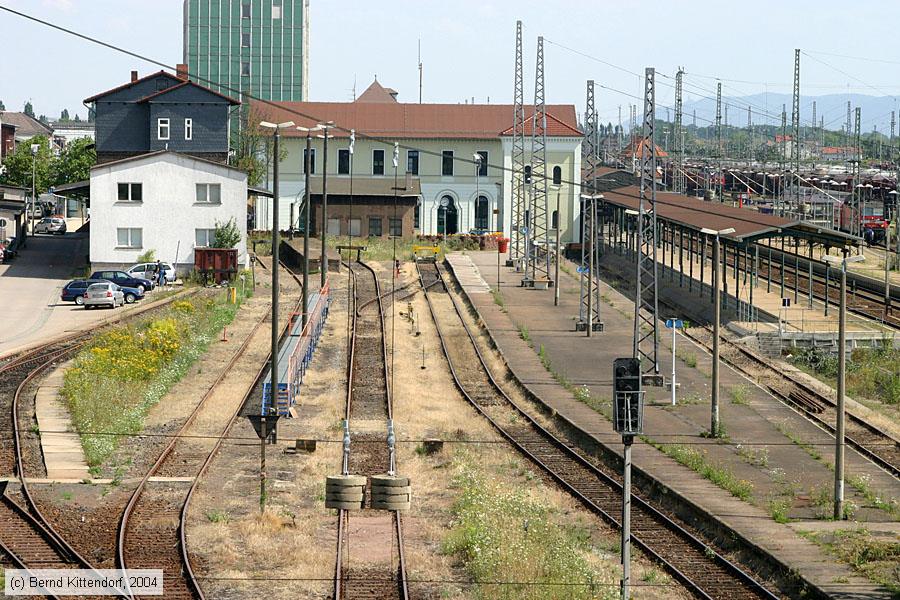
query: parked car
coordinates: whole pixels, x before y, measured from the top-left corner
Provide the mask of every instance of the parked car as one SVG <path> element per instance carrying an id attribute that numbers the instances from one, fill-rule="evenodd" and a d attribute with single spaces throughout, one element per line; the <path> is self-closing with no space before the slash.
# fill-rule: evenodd
<path id="1" fill-rule="evenodd" d="M 72 301 L 79 305 L 84 305 L 84 294 L 86 290 L 91 284 L 98 283 L 105 283 L 105 280 L 83 279 L 77 279 L 71 281 L 64 286 L 61 291 L 61 301 Z M 125 304 L 131 304 L 143 298 L 144 294 L 143 290 L 136 288 L 118 286 L 123 293 Z"/>
<path id="2" fill-rule="evenodd" d="M 0 249 L 2 249 L 3 256 L 3 260 L 6 261 L 14 259 L 18 254 L 16 241 L 16 237 L 9 237 L 4 240 L 0 240 Z"/>
<path id="3" fill-rule="evenodd" d="M 127 287 L 138 288 L 145 292 L 151 290 L 155 287 L 155 282 L 145 278 L 132 276 L 123 271 L 107 270 L 102 271 L 97 271 L 91 274 L 90 279 L 100 279 L 109 281 L 123 287 Z"/>
<path id="4" fill-rule="evenodd" d="M 158 264 L 154 262 L 138 263 L 126 270 L 129 275 L 150 280 L 154 282 L 158 282 L 158 277 L 156 271 Z M 174 282 L 176 278 L 176 272 L 173 266 L 169 263 L 160 263 L 165 273 L 165 278 L 168 283 Z"/>
<path id="5" fill-rule="evenodd" d="M 125 304 L 124 294 L 121 288 L 112 282 L 107 281 L 105 282 L 93 283 L 88 286 L 83 296 L 83 301 L 85 309 L 89 309 L 98 306 L 107 306 L 114 308 Z"/>
<path id="6" fill-rule="evenodd" d="M 67 229 L 65 220 L 61 218 L 49 217 L 48 218 L 44 218 L 35 225 L 34 232 L 35 233 L 65 234 Z"/>

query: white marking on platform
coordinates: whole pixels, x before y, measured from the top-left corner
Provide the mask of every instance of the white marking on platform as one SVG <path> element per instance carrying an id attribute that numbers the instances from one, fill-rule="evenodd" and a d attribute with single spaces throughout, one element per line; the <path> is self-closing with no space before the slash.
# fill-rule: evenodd
<path id="1" fill-rule="evenodd" d="M 489 286 L 482 277 L 478 269 L 473 263 L 470 256 L 456 253 L 446 254 L 446 259 L 450 264 L 457 279 L 461 286 L 469 293 L 487 293 L 491 291 Z"/>

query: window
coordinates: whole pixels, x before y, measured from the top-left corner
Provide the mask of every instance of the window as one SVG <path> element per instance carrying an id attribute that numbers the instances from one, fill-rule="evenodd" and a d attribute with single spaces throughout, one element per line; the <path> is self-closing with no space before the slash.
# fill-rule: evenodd
<path id="1" fill-rule="evenodd" d="M 169 140 L 170 136 L 170 118 L 158 118 L 158 140 Z"/>
<path id="2" fill-rule="evenodd" d="M 241 14 L 242 18 L 250 18 L 251 16 L 251 4 L 248 2 L 244 2 L 242 5 L 241 9 Z"/>
<path id="3" fill-rule="evenodd" d="M 443 150 L 442 153 L 442 176 L 453 176 L 453 162 L 454 152 L 451 150 Z"/>
<path id="4" fill-rule="evenodd" d="M 383 235 L 382 226 L 382 217 L 369 217 L 368 222 L 369 229 L 368 230 L 368 235 L 371 237 L 379 237 Z"/>
<path id="5" fill-rule="evenodd" d="M 338 236 L 341 234 L 340 229 L 340 218 L 328 218 L 327 227 L 327 234 L 333 236 Z"/>
<path id="6" fill-rule="evenodd" d="M 309 160 L 310 168 L 309 173 L 314 174 L 316 170 L 316 149 L 312 148 L 310 152 Z M 307 157 L 307 152 L 305 148 L 303 150 L 303 171 L 305 174 L 305 168 Z"/>
<path id="7" fill-rule="evenodd" d="M 475 214 L 475 221 L 474 226 L 476 230 L 487 231 L 489 227 L 489 199 L 485 196 L 479 196 L 477 200 Z"/>
<path id="8" fill-rule="evenodd" d="M 279 5 L 273 5 L 272 10 L 272 16 L 273 20 L 276 19 L 281 19 L 281 6 Z"/>
<path id="9" fill-rule="evenodd" d="M 478 176 L 486 177 L 488 174 L 488 151 L 478 151 L 477 154 L 481 156 L 481 160 L 477 172 Z"/>
<path id="10" fill-rule="evenodd" d="M 338 174 L 349 174 L 350 170 L 350 154 L 349 149 L 338 149 Z"/>
<path id="11" fill-rule="evenodd" d="M 250 76 L 251 72 L 250 66 L 250 62 L 246 61 L 245 61 L 241 63 L 241 75 L 244 76 Z"/>
<path id="12" fill-rule="evenodd" d="M 210 247 L 213 243 L 215 239 L 215 229 L 195 229 L 195 246 L 200 247 Z"/>
<path id="13" fill-rule="evenodd" d="M 418 200 L 414 210 L 414 229 L 420 229 L 420 208 L 421 204 Z"/>
<path id="14" fill-rule="evenodd" d="M 554 166 L 552 173 L 552 179 L 553 185 L 561 185 L 562 170 L 560 166 Z"/>
<path id="15" fill-rule="evenodd" d="M 142 183 L 117 183 L 117 200 L 121 202 L 142 202 Z"/>
<path id="16" fill-rule="evenodd" d="M 389 233 L 391 236 L 395 236 L 399 237 L 403 235 L 402 232 L 402 218 L 389 218 Z"/>
<path id="17" fill-rule="evenodd" d="M 373 175 L 384 175 L 384 149 L 374 149 L 373 152 L 373 166 L 372 171 Z"/>
<path id="18" fill-rule="evenodd" d="M 419 175 L 419 151 L 415 150 L 407 150 L 407 172 L 413 175 Z"/>
<path id="19" fill-rule="evenodd" d="M 117 228 L 117 247 L 124 248 L 142 248 L 142 229 L 138 228 Z"/>
<path id="20" fill-rule="evenodd" d="M 184 121 L 184 140 L 192 140 L 192 119 L 187 117 Z"/>
<path id="21" fill-rule="evenodd" d="M 349 236 L 360 236 L 361 223 L 361 219 L 357 218 L 349 219 Z"/>
<path id="22" fill-rule="evenodd" d="M 531 172 L 532 170 L 530 165 L 526 165 L 524 168 L 524 183 L 526 184 L 530 184 L 531 182 Z"/>
<path id="23" fill-rule="evenodd" d="M 557 229 L 559 226 L 559 215 L 557 210 L 552 211 L 551 220 L 551 229 Z"/>
<path id="24" fill-rule="evenodd" d="M 221 204 L 221 184 L 198 183 L 196 186 L 196 202 L 198 203 Z"/>
<path id="25" fill-rule="evenodd" d="M 241 33 L 241 47 L 244 48 L 249 48 L 251 44 L 251 34 L 249 33 Z"/>

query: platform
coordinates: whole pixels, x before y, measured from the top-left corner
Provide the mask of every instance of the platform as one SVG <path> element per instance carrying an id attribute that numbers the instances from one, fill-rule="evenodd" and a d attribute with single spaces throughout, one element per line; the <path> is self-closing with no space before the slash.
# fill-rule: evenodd
<path id="1" fill-rule="evenodd" d="M 294 270 L 302 272 L 304 266 L 303 253 L 304 240 L 302 234 L 291 239 L 287 237 L 282 237 L 280 249 L 282 261 Z M 321 256 L 321 241 L 317 238 L 312 237 L 308 240 L 310 257 L 310 271 L 318 273 L 320 268 Z M 341 257 L 333 248 L 326 248 L 326 256 L 328 263 L 328 271 L 333 272 L 340 272 Z"/>
<path id="2" fill-rule="evenodd" d="M 738 479 L 752 482 L 754 503 L 742 501 L 644 442 L 634 444 L 635 469 L 656 479 L 674 494 L 689 500 L 775 560 L 796 569 L 806 581 L 833 597 L 850 597 L 849 590 L 873 598 L 889 598 L 888 594 L 785 525 L 775 522 L 765 508 L 767 496 L 780 492 L 770 473 L 775 469 L 789 472 L 789 480 L 804 491 L 830 484 L 834 476 L 825 465 L 786 440 L 780 426 L 811 442 L 824 457 L 830 452 L 834 442 L 808 421 L 792 413 L 758 387 L 727 367 L 722 367 L 722 418 L 732 439 L 728 445 L 700 437 L 709 420 L 709 356 L 683 338 L 677 343 L 695 356 L 696 368 L 689 368 L 678 360 L 679 405 L 671 408 L 668 390 L 653 387 L 648 393 L 644 430 L 655 442 L 684 445 L 698 449 L 709 463 L 727 465 Z M 555 414 L 556 418 L 620 456 L 622 443 L 603 414 L 576 399 L 571 390 L 585 386 L 598 403 L 611 396 L 612 358 L 631 355 L 633 306 L 629 299 L 604 283 L 601 287 L 603 331 L 590 338 L 573 330 L 578 311 L 578 279 L 561 273 L 560 307 L 553 307 L 553 291 L 539 291 L 518 287 L 521 276 L 504 267 L 501 271 L 502 308 L 486 293 L 468 293 L 473 267 L 490 287 L 496 287 L 496 254 L 472 252 L 446 256 L 451 268 L 467 274 L 462 286 L 517 380 Z M 896 497 L 900 492 L 895 480 L 848 448 L 846 472 L 868 476 L 873 486 Z M 668 378 L 672 367 L 670 336 L 663 334 L 660 349 L 661 373 Z M 738 454 L 741 447 L 765 452 L 767 469 L 749 463 Z M 746 398 L 737 404 L 729 400 L 729 391 L 736 385 L 746 389 Z M 860 518 L 882 518 L 880 512 L 860 509 Z M 866 502 L 850 489 L 848 499 L 864 507 Z M 541 362 L 539 348 L 553 373 Z M 558 381 L 567 381 L 569 390 Z"/>
<path id="3" fill-rule="evenodd" d="M 65 371 L 72 365 L 70 361 L 57 366 L 50 375 L 46 377 L 37 391 L 35 399 L 35 412 L 48 479 L 61 480 L 75 480 L 90 479 L 90 475 L 83 451 L 79 435 L 74 430 L 68 410 L 63 403 L 60 393 Z"/>

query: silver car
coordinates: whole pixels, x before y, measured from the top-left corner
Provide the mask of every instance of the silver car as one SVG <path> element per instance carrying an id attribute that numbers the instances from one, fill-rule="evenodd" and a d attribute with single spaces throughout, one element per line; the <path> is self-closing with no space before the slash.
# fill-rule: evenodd
<path id="1" fill-rule="evenodd" d="M 125 302 L 123 290 L 116 284 L 109 282 L 91 284 L 86 290 L 84 294 L 84 308 L 89 309 L 98 306 L 107 306 L 113 308 L 124 305 Z"/>
<path id="2" fill-rule="evenodd" d="M 65 234 L 66 232 L 66 223 L 64 219 L 55 217 L 41 219 L 34 227 L 34 233 Z"/>

